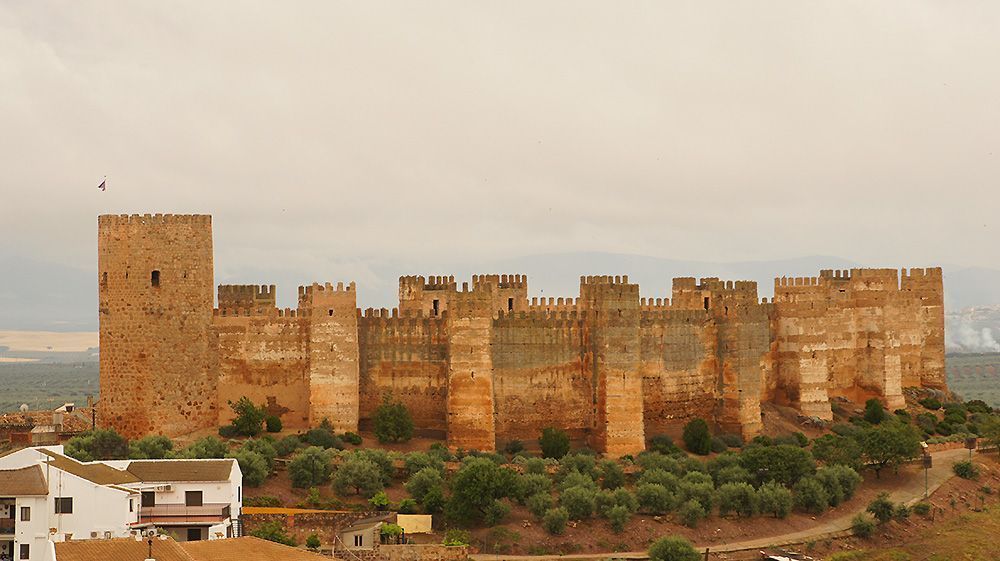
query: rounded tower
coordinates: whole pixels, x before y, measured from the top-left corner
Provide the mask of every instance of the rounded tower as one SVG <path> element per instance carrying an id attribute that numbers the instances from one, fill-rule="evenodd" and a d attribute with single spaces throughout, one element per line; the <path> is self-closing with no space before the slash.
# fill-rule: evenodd
<path id="1" fill-rule="evenodd" d="M 178 435 L 214 425 L 216 420 L 215 399 L 217 384 L 211 329 L 213 310 L 213 256 L 211 219 L 210 215 L 101 215 L 98 221 L 98 256 L 100 343 L 100 386 L 99 421 L 101 426 L 113 428 L 130 439 L 150 434 Z"/>

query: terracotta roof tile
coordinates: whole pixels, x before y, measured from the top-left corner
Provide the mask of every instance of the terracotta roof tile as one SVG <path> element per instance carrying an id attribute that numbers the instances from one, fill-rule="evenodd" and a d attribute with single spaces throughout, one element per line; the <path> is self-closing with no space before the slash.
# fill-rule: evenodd
<path id="1" fill-rule="evenodd" d="M 207 460 L 141 460 L 131 461 L 126 470 L 141 481 L 146 482 L 170 482 L 193 481 L 203 482 L 228 480 L 235 460 L 231 459 L 211 459 Z"/>
<path id="2" fill-rule="evenodd" d="M 204 541 L 180 542 L 181 547 L 196 561 L 317 561 L 329 558 L 319 554 L 250 536 L 244 537 Z"/>
<path id="3" fill-rule="evenodd" d="M 70 474 L 75 475 L 98 485 L 116 485 L 141 481 L 127 471 L 119 470 L 102 463 L 81 463 L 74 459 L 58 454 L 46 449 L 40 449 L 38 451 L 50 457 L 47 463 Z"/>
<path id="4" fill-rule="evenodd" d="M 40 466 L 38 464 L 18 469 L 6 470 L 0 470 L 0 495 L 5 496 L 40 495 L 47 495 L 49 491 Z"/>
<path id="5" fill-rule="evenodd" d="M 60 542 L 55 543 L 56 558 L 60 561 L 133 561 L 147 559 L 149 551 L 146 540 L 139 541 L 129 538 L 108 540 L 83 540 Z M 172 539 L 154 539 L 152 547 L 153 557 L 158 561 L 194 561 L 192 557 Z"/>

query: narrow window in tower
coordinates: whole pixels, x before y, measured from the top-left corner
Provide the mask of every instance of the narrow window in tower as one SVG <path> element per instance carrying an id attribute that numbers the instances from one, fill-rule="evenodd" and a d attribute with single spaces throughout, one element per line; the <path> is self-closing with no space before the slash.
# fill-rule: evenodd
<path id="1" fill-rule="evenodd" d="M 151 273 L 151 286 L 156 287 L 160 286 L 160 270 L 153 270 Z"/>
<path id="2" fill-rule="evenodd" d="M 328 309 L 328 316 L 330 316 L 332 317 L 334 313 L 334 310 L 332 309 Z"/>
<path id="3" fill-rule="evenodd" d="M 108 279 L 108 275 L 107 271 L 102 273 L 102 277 L 101 284 L 102 288 L 106 288 L 107 286 Z"/>
<path id="4" fill-rule="evenodd" d="M 513 311 L 514 305 L 514 299 L 512 298 L 508 298 L 508 305 L 507 307 L 508 311 Z"/>
<path id="5" fill-rule="evenodd" d="M 710 306 L 710 299 L 709 297 L 705 297 L 704 300 L 704 308 L 705 310 L 709 310 Z"/>
<path id="6" fill-rule="evenodd" d="M 438 316 L 439 312 L 439 301 L 438 299 L 434 299 L 432 303 L 433 310 L 433 316 Z"/>

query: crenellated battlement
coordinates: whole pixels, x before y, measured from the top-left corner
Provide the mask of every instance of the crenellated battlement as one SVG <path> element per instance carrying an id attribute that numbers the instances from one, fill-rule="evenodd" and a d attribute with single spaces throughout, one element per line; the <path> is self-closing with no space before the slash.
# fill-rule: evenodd
<path id="1" fill-rule="evenodd" d="M 472 276 L 472 285 L 475 290 L 480 286 L 490 285 L 505 289 L 527 288 L 527 276 L 520 274 L 481 274 Z"/>
<path id="2" fill-rule="evenodd" d="M 236 307 L 223 307 L 213 309 L 213 317 L 225 317 L 290 318 L 303 317 L 309 317 L 309 309 L 279 308 L 270 308 L 262 309 L 258 308 Z"/>
<path id="3" fill-rule="evenodd" d="M 532 297 L 528 305 L 528 311 L 577 311 L 579 308 L 579 298 L 563 297 Z"/>
<path id="4" fill-rule="evenodd" d="M 218 285 L 218 303 L 220 308 L 253 307 L 276 307 L 276 285 Z"/>
<path id="5" fill-rule="evenodd" d="M 650 311 L 667 310 L 671 309 L 671 305 L 670 298 L 640 298 L 640 309 L 644 311 Z"/>
<path id="6" fill-rule="evenodd" d="M 99 227 L 112 226 L 122 226 L 126 225 L 131 226 L 158 226 L 178 224 L 201 225 L 211 225 L 211 215 L 185 214 L 120 214 L 116 215 L 110 214 L 105 214 L 98 217 Z"/>
<path id="7" fill-rule="evenodd" d="M 596 276 L 581 276 L 580 281 L 581 285 L 614 285 L 629 284 L 628 275 L 618 275 L 614 276 L 610 275 L 600 275 Z"/>

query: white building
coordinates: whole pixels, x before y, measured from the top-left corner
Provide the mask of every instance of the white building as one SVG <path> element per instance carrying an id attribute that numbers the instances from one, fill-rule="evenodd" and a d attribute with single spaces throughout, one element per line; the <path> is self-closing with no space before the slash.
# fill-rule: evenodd
<path id="1" fill-rule="evenodd" d="M 213 539 L 238 535 L 237 521 L 242 508 L 242 475 L 235 460 L 161 460 L 80 462 L 63 455 L 62 445 L 21 449 L 0 457 L 0 558 L 53 561 L 53 543 L 69 540 L 118 538 L 132 536 L 144 529 L 156 528 L 181 540 Z"/>

